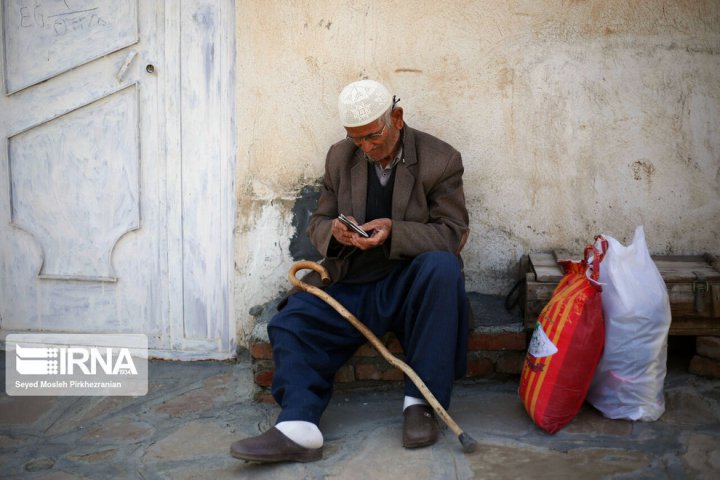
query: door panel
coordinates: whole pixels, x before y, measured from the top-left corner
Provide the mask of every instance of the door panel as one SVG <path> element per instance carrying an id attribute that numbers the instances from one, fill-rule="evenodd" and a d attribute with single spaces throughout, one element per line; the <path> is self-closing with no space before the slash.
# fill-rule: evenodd
<path id="1" fill-rule="evenodd" d="M 43 279 L 118 281 L 111 263 L 112 251 L 119 238 L 128 232 L 139 228 L 139 155 L 137 86 L 133 85 L 97 101 L 10 137 L 8 153 L 10 178 L 10 207 L 12 224 L 30 234 L 43 252 L 42 263 L 38 276 Z"/>
<path id="2" fill-rule="evenodd" d="M 87 0 L 2 0 L 2 10 L 4 23 L 5 81 L 5 92 L 12 93 L 31 86 L 93 60 L 138 42 L 138 0 L 117 0 L 109 1 Z"/>
<path id="3" fill-rule="evenodd" d="M 220 309 L 224 303 L 221 298 L 212 298 L 207 302 L 207 284 L 220 275 L 225 266 L 219 260 L 221 256 L 202 250 L 213 243 L 213 237 L 220 227 L 219 222 L 223 217 L 221 211 L 223 188 L 217 181 L 222 181 L 221 162 L 207 162 L 207 158 L 220 158 L 222 109 L 222 92 L 214 87 L 220 83 L 219 71 L 212 66 L 215 60 L 215 47 L 220 41 L 222 23 L 218 12 L 213 8 L 214 0 L 198 0 L 195 9 L 185 9 L 180 13 L 182 29 L 180 43 L 183 76 L 181 84 L 181 102 L 183 158 L 182 167 L 182 203 L 193 206 L 183 213 L 184 225 L 193 227 L 183 229 L 184 319 L 184 332 L 187 337 L 193 339 L 204 339 L 224 329 L 223 320 L 226 313 Z"/>

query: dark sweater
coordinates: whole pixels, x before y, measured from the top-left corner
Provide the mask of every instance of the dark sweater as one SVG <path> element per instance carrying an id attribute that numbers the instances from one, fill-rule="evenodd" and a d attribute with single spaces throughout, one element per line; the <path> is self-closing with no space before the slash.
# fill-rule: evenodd
<path id="1" fill-rule="evenodd" d="M 388 255 L 391 238 L 390 236 L 383 246 L 364 251 L 357 250 L 351 255 L 349 272 L 342 282 L 354 284 L 367 283 L 379 280 L 403 262 L 398 260 L 388 260 Z M 392 169 L 391 176 L 386 186 L 382 186 L 372 164 L 368 161 L 368 178 L 366 212 L 366 222 L 381 218 L 391 218 L 392 200 L 396 170 L 397 166 Z"/>

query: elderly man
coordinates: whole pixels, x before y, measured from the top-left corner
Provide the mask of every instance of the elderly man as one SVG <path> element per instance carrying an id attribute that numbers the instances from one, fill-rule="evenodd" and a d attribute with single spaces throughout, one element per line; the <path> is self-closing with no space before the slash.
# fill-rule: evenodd
<path id="1" fill-rule="evenodd" d="M 361 80 L 345 86 L 339 97 L 339 113 L 348 137 L 332 146 L 327 155 L 321 194 L 308 228 L 309 237 L 320 253 L 333 282 L 325 289 L 379 337 L 392 330 L 401 342 L 406 360 L 446 409 L 449 405 L 454 380 L 465 374 L 467 335 L 467 300 L 459 256 L 469 228 L 462 181 L 463 167 L 460 153 L 443 141 L 405 125 L 402 109 L 384 86 L 372 80 Z M 271 392 L 282 409 L 275 426 L 261 435 L 235 442 L 230 449 L 235 458 L 259 462 L 314 461 L 322 458 L 323 436 L 318 426 L 322 414 L 330 401 L 335 373 L 366 339 L 331 307 L 311 294 L 293 292 L 267 327 L 276 368 Z M 433 413 L 414 384 L 406 378 L 403 411 L 403 445 L 410 449 L 434 444 L 438 437 L 438 426 Z M 365 237 L 337 219 L 343 213 L 370 235 Z M 321 287 L 319 276 L 313 271 L 303 281 Z"/>

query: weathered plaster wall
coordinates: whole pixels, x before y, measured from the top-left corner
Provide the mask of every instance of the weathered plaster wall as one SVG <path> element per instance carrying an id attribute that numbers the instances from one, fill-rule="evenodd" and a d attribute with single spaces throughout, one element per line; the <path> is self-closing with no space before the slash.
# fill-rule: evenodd
<path id="1" fill-rule="evenodd" d="M 302 186 L 315 182 L 322 174 L 325 151 L 345 133 L 337 123 L 336 95 L 347 82 L 365 77 L 381 80 L 401 97 L 407 123 L 449 141 L 464 154 L 467 203 L 470 211 L 472 235 L 464 253 L 469 289 L 500 294 L 511 284 L 519 258 L 530 251 L 560 248 L 576 252 L 601 231 L 629 241 L 636 225 L 644 223 L 650 249 L 655 253 L 720 253 L 720 0 L 610 1 L 390 1 L 350 0 L 341 2 L 245 0 L 237 2 L 238 144 L 237 292 L 239 343 L 251 327 L 250 306 L 266 302 L 287 286 L 286 273 L 292 260 L 288 249 L 294 200 Z"/>

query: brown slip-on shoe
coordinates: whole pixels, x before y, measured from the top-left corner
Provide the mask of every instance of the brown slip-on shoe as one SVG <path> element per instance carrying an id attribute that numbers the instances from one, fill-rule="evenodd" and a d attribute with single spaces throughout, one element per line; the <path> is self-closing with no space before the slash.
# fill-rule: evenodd
<path id="1" fill-rule="evenodd" d="M 264 433 L 257 436 L 237 441 L 232 444 L 230 448 L 230 454 L 235 458 L 248 461 L 264 463 L 279 462 L 310 462 L 322 459 L 322 447 L 315 449 L 305 448 L 294 442 L 274 427 Z"/>
<path id="2" fill-rule="evenodd" d="M 404 417 L 403 430 L 403 446 L 406 448 L 416 448 L 428 446 L 436 443 L 439 435 L 439 429 L 431 407 L 423 404 L 416 404 L 405 409 L 403 413 Z"/>

